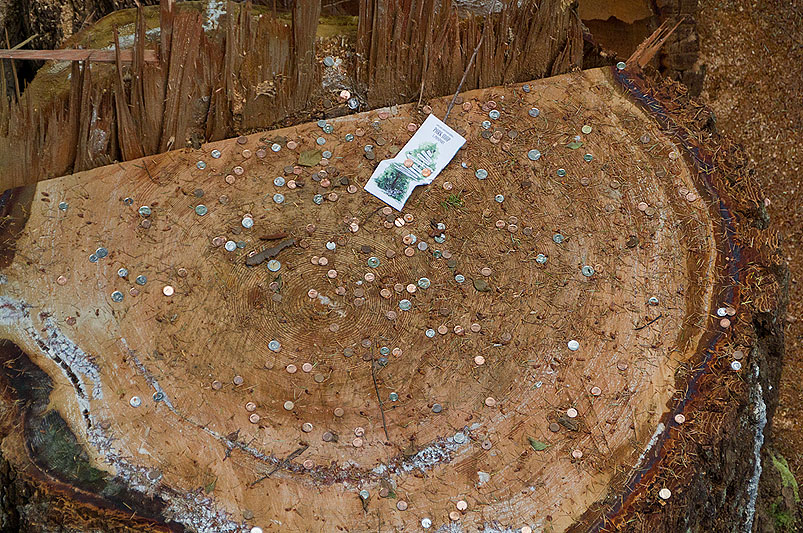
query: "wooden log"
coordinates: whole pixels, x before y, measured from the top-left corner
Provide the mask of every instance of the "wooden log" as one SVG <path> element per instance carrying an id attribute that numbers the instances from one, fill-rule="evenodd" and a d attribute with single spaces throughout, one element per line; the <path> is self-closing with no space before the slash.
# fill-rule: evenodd
<path id="1" fill-rule="evenodd" d="M 69 61 L 82 61 L 114 63 L 117 59 L 115 54 L 115 50 L 4 50 L 0 50 L 0 58 L 24 60 Z M 147 63 L 155 63 L 159 61 L 157 54 L 155 50 L 144 50 L 143 61 Z M 119 50 L 119 61 L 130 63 L 134 58 L 133 50 Z"/>
<path id="2" fill-rule="evenodd" d="M 60 526 L 122 528 L 128 531 L 398 531 L 419 530 L 546 531 L 677 530 L 743 524 L 754 496 L 755 447 L 763 433 L 779 330 L 771 321 L 783 306 L 778 236 L 764 224 L 765 209 L 736 147 L 705 131 L 707 112 L 668 84 L 648 81 L 636 72 L 603 68 L 464 94 L 448 122 L 468 141 L 433 185 L 418 188 L 400 214 L 361 190 L 379 160 L 394 156 L 429 112 L 409 105 L 330 120 L 331 134 L 311 123 L 121 163 L 8 191 L 1 200 L 0 325 L 4 407 L 2 453 L 15 477 L 11 490 L 32 486 L 47 505 L 19 507 L 19 531 L 57 531 Z M 248 257 L 273 247 L 274 262 L 249 266 Z M 431 112 L 443 117 L 450 96 L 430 102 Z"/>

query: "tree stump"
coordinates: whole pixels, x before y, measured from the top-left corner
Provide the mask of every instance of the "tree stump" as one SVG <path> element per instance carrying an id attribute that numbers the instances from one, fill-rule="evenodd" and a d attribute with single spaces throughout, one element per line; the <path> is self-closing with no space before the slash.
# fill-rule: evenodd
<path id="1" fill-rule="evenodd" d="M 670 83 L 650 81 L 636 71 L 603 68 L 463 94 L 447 120 L 468 142 L 433 184 L 418 188 L 400 213 L 361 190 L 377 163 L 396 154 L 429 111 L 443 118 L 449 98 L 311 123 L 126 162 L 11 190 L 3 194 L 0 325 L 4 405 L 2 452 L 8 466 L 7 521 L 23 531 L 199 531 L 600 531 L 648 528 L 664 531 L 752 522 L 757 444 L 771 409 L 780 333 L 773 321 L 783 304 L 777 240 L 737 148 L 706 131 L 708 112 Z"/>

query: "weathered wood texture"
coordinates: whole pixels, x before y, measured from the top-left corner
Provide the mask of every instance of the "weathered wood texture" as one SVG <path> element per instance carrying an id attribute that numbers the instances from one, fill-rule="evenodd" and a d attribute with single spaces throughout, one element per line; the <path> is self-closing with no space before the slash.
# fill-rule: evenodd
<path id="1" fill-rule="evenodd" d="M 668 86 L 655 90 L 636 73 L 596 69 L 519 85 L 468 92 L 448 120 L 469 142 L 434 183 L 413 193 L 404 213 L 383 214 L 381 202 L 361 190 L 377 161 L 395 154 L 426 115 L 411 105 L 331 120 L 331 135 L 312 123 L 109 166 L 11 191 L 3 197 L 0 309 L 5 405 L 2 452 L 20 478 L 79 507 L 75 513 L 58 503 L 59 523 L 81 523 L 83 515 L 115 525 L 134 513 L 128 530 L 223 531 L 408 531 L 431 518 L 434 530 L 511 531 L 594 531 L 648 527 L 655 531 L 732 527 L 749 507 L 754 445 L 763 428 L 760 404 L 769 388 L 777 330 L 767 323 L 779 307 L 778 244 L 736 148 L 705 133 L 706 111 Z M 277 254 L 280 269 L 246 265 L 247 256 L 275 246 L 278 237 L 296 240 Z M 486 131 L 481 125 L 493 108 L 502 113 Z M 428 102 L 441 117 L 450 97 Z M 294 180 L 295 188 L 275 185 L 276 176 Z M 41 531 L 53 530 L 40 506 Z M 668 501 L 657 497 L 660 488 L 672 489 Z M 532 148 L 543 154 L 536 162 L 526 156 Z M 221 243 L 243 243 L 229 253 Z M 250 213 L 254 227 L 241 224 Z"/>
<path id="2" fill-rule="evenodd" d="M 48 98 L 40 92 L 0 102 L 0 190 L 113 162 L 275 126 L 309 120 L 313 114 L 330 116 L 351 112 L 338 95 L 341 89 L 350 89 L 363 109 L 412 101 L 424 96 L 443 95 L 455 89 L 481 32 L 487 34 L 475 68 L 470 72 L 465 89 L 525 80 L 565 72 L 582 65 L 582 40 L 578 20 L 571 4 L 527 1 L 508 3 L 488 20 L 458 10 L 449 3 L 430 0 L 362 4 L 356 44 L 343 36 L 336 66 L 325 67 L 315 41 L 321 5 L 317 2 L 296 2 L 290 21 L 261 7 L 258 17 L 250 3 L 229 3 L 223 16 L 211 23 L 209 12 L 177 4 L 172 8 L 164 1 L 155 31 L 161 36 L 148 43 L 141 9 L 137 17 L 134 45 L 140 57 L 159 40 L 163 62 L 157 66 L 139 60 L 112 74 L 101 65 L 73 69 L 70 90 Z"/>
<path id="3" fill-rule="evenodd" d="M 476 45 L 483 34 L 485 38 L 476 61 L 466 80 L 465 89 L 494 86 L 560 74 L 582 66 L 583 42 L 580 19 L 570 4 L 558 1 L 534 2 L 506 1 L 502 9 L 492 14 L 487 25 L 482 17 L 461 17 L 451 0 L 361 0 L 357 42 L 356 78 L 371 105 L 387 105 L 417 98 L 423 87 L 425 95 L 448 94 L 455 91 Z"/>
<path id="4" fill-rule="evenodd" d="M 4 49 L 0 51 L 0 58 L 6 59 L 25 60 L 81 61 L 104 62 L 110 63 L 119 61 L 128 62 L 132 62 L 134 58 L 133 50 L 82 50 L 78 49 L 56 50 L 8 50 Z M 158 61 L 158 56 L 154 50 L 147 50 L 143 55 L 143 61 L 147 63 L 154 63 Z"/>

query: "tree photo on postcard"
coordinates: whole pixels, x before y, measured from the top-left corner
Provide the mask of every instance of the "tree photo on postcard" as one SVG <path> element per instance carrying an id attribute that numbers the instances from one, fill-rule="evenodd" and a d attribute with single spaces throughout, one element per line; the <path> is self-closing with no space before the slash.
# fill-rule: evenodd
<path id="1" fill-rule="evenodd" d="M 411 184 L 424 180 L 423 171 L 427 167 L 431 172 L 435 169 L 438 153 L 438 148 L 436 144 L 431 142 L 425 142 L 415 149 L 405 152 L 408 159 L 412 161 L 412 165 L 409 167 L 396 161 L 392 162 L 376 180 L 377 186 L 389 196 L 400 201 L 406 197 Z"/>

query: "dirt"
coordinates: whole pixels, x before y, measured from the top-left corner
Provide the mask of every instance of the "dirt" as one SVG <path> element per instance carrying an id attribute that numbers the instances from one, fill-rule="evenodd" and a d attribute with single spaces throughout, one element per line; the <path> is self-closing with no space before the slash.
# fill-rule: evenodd
<path id="1" fill-rule="evenodd" d="M 770 203 L 769 210 L 774 223 L 781 227 L 790 273 L 788 319 L 785 329 L 786 352 L 779 393 L 780 399 L 770 433 L 769 450 L 787 459 L 789 471 L 799 482 L 803 482 L 803 391 L 800 384 L 803 380 L 803 208 L 801 201 L 803 185 L 800 174 L 803 155 L 799 143 L 803 126 L 803 111 L 800 104 L 803 79 L 803 5 L 777 0 L 759 2 L 702 0 L 697 20 L 700 34 L 701 60 L 707 69 L 702 96 L 716 113 L 718 129 L 742 144 L 754 164 L 757 178 Z M 772 524 L 759 524 L 765 528 L 773 524 L 777 531 L 792 531 L 794 526 L 789 524 L 773 500 Z M 777 462 L 769 460 L 765 466 L 774 476 L 783 478 Z M 783 495 L 787 503 L 800 507 L 794 496 Z"/>

